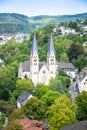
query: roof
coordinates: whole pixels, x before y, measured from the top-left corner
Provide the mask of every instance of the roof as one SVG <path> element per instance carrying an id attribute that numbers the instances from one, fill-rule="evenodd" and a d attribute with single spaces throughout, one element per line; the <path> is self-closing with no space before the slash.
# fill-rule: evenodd
<path id="1" fill-rule="evenodd" d="M 22 67 L 22 71 L 24 72 L 25 71 L 30 71 L 30 61 L 26 61 L 21 63 Z"/>
<path id="2" fill-rule="evenodd" d="M 30 120 L 26 118 L 22 119 L 19 120 L 21 121 L 19 121 L 22 126 L 23 126 L 24 130 L 47 130 L 46 127 L 45 127 L 43 122 L 42 121 L 34 120 Z"/>
<path id="3" fill-rule="evenodd" d="M 87 68 L 83 69 L 79 74 L 79 80 L 83 80 L 87 75 Z"/>
<path id="4" fill-rule="evenodd" d="M 39 62 L 39 71 L 41 69 L 44 64 L 45 66 L 45 62 Z"/>
<path id="5" fill-rule="evenodd" d="M 87 44 L 87 41 L 86 41 L 84 42 L 83 43 L 83 44 Z"/>
<path id="6" fill-rule="evenodd" d="M 75 68 L 73 64 L 68 62 L 67 63 L 65 62 L 57 62 L 59 70 L 60 69 L 71 69 L 75 70 Z"/>
<path id="7" fill-rule="evenodd" d="M 30 61 L 26 61 L 21 63 L 22 67 L 22 71 L 24 72 L 25 71 L 30 72 Z M 39 71 L 42 67 L 42 66 L 46 64 L 45 62 L 39 62 Z"/>
<path id="8" fill-rule="evenodd" d="M 21 104 L 28 99 L 28 98 L 31 94 L 25 91 L 23 93 L 22 92 L 20 96 L 19 96 L 17 101 Z"/>
<path id="9" fill-rule="evenodd" d="M 50 41 L 48 51 L 49 56 L 52 51 L 55 53 L 54 45 L 52 36 L 52 32 L 50 36 Z"/>
<path id="10" fill-rule="evenodd" d="M 78 123 L 67 126 L 61 128 L 60 130 L 87 130 L 87 121 L 82 121 L 78 122 Z"/>
<path id="11" fill-rule="evenodd" d="M 35 51 L 38 53 L 37 44 L 36 38 L 36 34 L 34 33 L 33 41 L 32 46 L 31 56 L 32 55 L 33 55 Z"/>

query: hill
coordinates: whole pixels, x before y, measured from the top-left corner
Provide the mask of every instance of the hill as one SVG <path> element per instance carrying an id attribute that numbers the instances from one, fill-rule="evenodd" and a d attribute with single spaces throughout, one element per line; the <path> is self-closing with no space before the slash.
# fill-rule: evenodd
<path id="1" fill-rule="evenodd" d="M 53 16 L 49 16 L 45 15 L 29 17 L 25 15 L 13 13 L 0 13 L 0 34 L 7 33 L 18 33 L 16 32 L 30 33 L 35 29 L 39 27 L 41 27 L 48 24 L 57 24 L 61 22 L 68 22 L 72 20 L 73 21 L 75 21 L 77 19 L 83 20 L 87 18 L 87 13 L 72 15 L 65 15 Z"/>

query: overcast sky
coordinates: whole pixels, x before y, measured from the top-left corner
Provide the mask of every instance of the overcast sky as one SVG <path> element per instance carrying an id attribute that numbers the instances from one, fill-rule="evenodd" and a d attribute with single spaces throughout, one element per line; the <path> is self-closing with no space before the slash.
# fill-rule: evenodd
<path id="1" fill-rule="evenodd" d="M 69 14 L 74 14 L 87 12 L 87 0 L 0 0 L 0 13 L 17 13 L 24 14 L 28 16 L 44 15 L 54 15 Z"/>

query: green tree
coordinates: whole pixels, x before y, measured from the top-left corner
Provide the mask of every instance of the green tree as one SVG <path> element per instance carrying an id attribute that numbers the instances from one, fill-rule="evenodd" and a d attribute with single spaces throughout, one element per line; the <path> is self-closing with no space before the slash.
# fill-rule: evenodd
<path id="1" fill-rule="evenodd" d="M 39 95 L 40 100 L 42 96 L 43 97 L 49 90 L 48 86 L 44 85 L 42 85 L 44 86 L 40 88 Z"/>
<path id="2" fill-rule="evenodd" d="M 12 120 L 21 119 L 22 117 L 26 117 L 25 116 L 24 112 L 22 108 L 18 109 L 17 108 L 15 109 L 14 110 L 11 114 L 9 118 L 10 122 Z"/>
<path id="3" fill-rule="evenodd" d="M 53 129 L 58 130 L 61 128 L 61 127 L 69 124 L 77 122 L 76 121 L 76 114 L 75 116 L 76 112 L 76 105 L 73 103 L 72 103 L 70 98 L 65 96 L 64 94 L 63 96 L 61 96 L 56 100 L 54 104 L 53 103 L 51 107 L 50 105 L 48 112 L 47 110 L 48 117 L 48 121 L 51 127 L 51 130 L 55 130 Z"/>
<path id="4" fill-rule="evenodd" d="M 54 79 L 52 78 L 49 83 L 48 88 L 49 86 L 49 89 L 60 92 L 62 94 L 66 93 L 64 91 L 64 90 L 61 80 L 56 78 Z"/>
<path id="5" fill-rule="evenodd" d="M 49 90 L 48 86 L 43 84 L 37 84 L 34 90 L 34 95 L 39 98 L 40 98 L 48 92 Z"/>
<path id="6" fill-rule="evenodd" d="M 27 79 L 18 79 L 16 83 L 16 90 L 14 90 L 13 95 L 17 98 L 20 94 L 21 93 L 24 91 L 31 92 L 32 93 L 34 89 L 34 86 L 31 80 Z"/>
<path id="7" fill-rule="evenodd" d="M 13 120 L 9 122 L 5 129 L 6 130 L 23 130 L 23 128 L 20 124 L 18 120 Z"/>
<path id="8" fill-rule="evenodd" d="M 38 99 L 35 97 L 31 97 L 23 107 L 24 111 L 26 114 L 26 116 L 31 117 L 33 117 L 33 119 L 39 119 L 37 120 L 43 119 L 44 115 L 44 109 L 43 102 L 39 99 Z"/>
<path id="9" fill-rule="evenodd" d="M 12 91 L 14 86 L 13 85 L 16 78 L 15 75 L 14 68 L 8 67 L 0 67 L 0 99 L 7 100 L 8 100 L 9 96 L 10 98 L 10 93 L 8 92 Z"/>
<path id="10" fill-rule="evenodd" d="M 66 62 L 70 61 L 69 60 L 66 52 L 63 52 L 60 56 L 60 60 Z"/>
<path id="11" fill-rule="evenodd" d="M 58 76 L 61 76 L 68 77 L 68 76 L 65 71 L 61 70 L 58 71 Z"/>
<path id="12" fill-rule="evenodd" d="M 76 98 L 77 110 L 77 119 L 80 120 L 86 120 L 87 118 L 87 92 L 85 91 L 83 91 L 83 92 L 79 94 Z"/>
<path id="13" fill-rule="evenodd" d="M 53 104 L 53 103 L 56 99 L 60 97 L 61 94 L 58 92 L 51 90 L 49 90 L 41 99 L 44 103 L 46 109 Z"/>
<path id="14" fill-rule="evenodd" d="M 5 114 L 1 113 L 0 118 L 0 127 L 2 130 L 4 123 L 5 125 L 5 121 L 6 119 Z"/>
<path id="15" fill-rule="evenodd" d="M 10 115 L 15 108 L 15 107 L 11 105 L 7 102 L 2 100 L 0 100 L 0 111 L 4 113 L 8 116 Z"/>
<path id="16" fill-rule="evenodd" d="M 75 62 L 76 65 L 74 66 L 78 67 L 79 72 L 80 71 L 86 66 L 87 62 L 87 60 L 84 55 L 79 55 L 76 61 L 75 60 L 76 64 Z"/>
<path id="17" fill-rule="evenodd" d="M 70 49 L 69 47 L 68 54 L 67 52 L 70 62 L 74 59 L 77 59 L 79 55 L 85 54 L 84 53 L 84 51 L 82 45 L 73 43 L 72 45 L 71 43 Z"/>

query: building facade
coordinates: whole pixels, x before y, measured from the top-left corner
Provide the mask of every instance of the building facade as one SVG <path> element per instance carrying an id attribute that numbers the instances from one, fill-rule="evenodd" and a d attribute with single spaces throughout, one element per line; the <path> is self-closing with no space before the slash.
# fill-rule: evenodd
<path id="1" fill-rule="evenodd" d="M 87 68 L 86 68 L 82 70 L 78 76 L 78 82 L 79 90 L 80 92 L 85 91 L 87 91 Z"/>
<path id="2" fill-rule="evenodd" d="M 41 83 L 48 84 L 50 79 L 53 78 L 55 78 L 58 71 L 58 67 L 59 65 L 56 59 L 54 45 L 53 41 L 52 32 L 50 36 L 50 41 L 47 54 L 47 63 L 45 62 L 41 62 L 39 61 L 38 50 L 36 38 L 36 35 L 34 34 L 33 40 L 31 53 L 30 56 L 30 61 L 27 61 L 20 63 L 19 67 L 18 76 L 18 77 L 24 79 L 22 78 L 27 78 L 31 79 L 34 84 L 36 85 L 37 83 Z M 65 63 L 68 64 L 65 67 L 68 65 L 69 69 L 68 67 L 67 69 L 71 72 L 69 74 L 73 73 L 71 74 L 74 76 L 72 76 L 74 79 L 75 75 L 75 68 L 72 64 L 73 67 L 71 70 L 70 66 L 72 65 L 69 66 L 69 64 L 70 64 L 72 63 Z"/>

